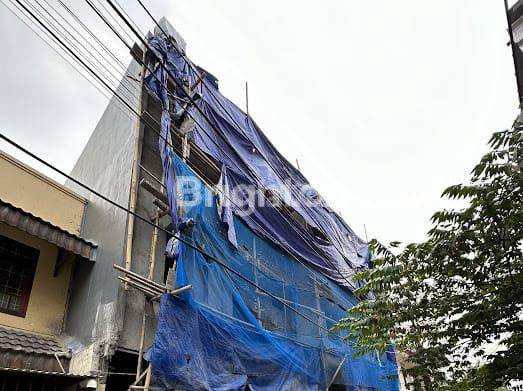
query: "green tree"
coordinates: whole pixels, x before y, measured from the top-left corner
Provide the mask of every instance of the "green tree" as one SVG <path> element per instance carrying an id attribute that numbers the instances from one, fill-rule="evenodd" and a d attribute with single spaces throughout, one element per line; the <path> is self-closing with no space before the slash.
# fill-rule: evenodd
<path id="1" fill-rule="evenodd" d="M 334 329 L 347 331 L 347 338 L 354 341 L 360 352 L 385 351 L 393 341 L 398 351 L 409 352 L 412 367 L 405 372 L 413 376 L 415 389 L 420 389 L 423 382 L 428 389 L 489 390 L 504 385 L 509 379 L 523 379 L 523 201 L 522 190 L 523 124 L 517 120 L 511 129 L 493 134 L 489 142 L 490 152 L 485 155 L 472 171 L 470 183 L 451 186 L 444 191 L 442 197 L 465 201 L 465 208 L 438 211 L 432 218 L 432 226 L 425 242 L 402 245 L 397 241 L 385 246 L 375 240 L 371 241 L 374 267 L 360 273 L 357 278 L 365 284 L 355 292 L 362 299 Z"/>

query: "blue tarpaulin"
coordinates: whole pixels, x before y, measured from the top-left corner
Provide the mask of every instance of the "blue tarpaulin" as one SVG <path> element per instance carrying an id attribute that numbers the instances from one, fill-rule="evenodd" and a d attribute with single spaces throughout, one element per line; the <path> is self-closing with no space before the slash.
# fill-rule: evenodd
<path id="1" fill-rule="evenodd" d="M 164 389 L 191 390 L 306 390 L 325 390 L 342 362 L 335 382 L 353 390 L 397 390 L 396 367 L 395 354 L 354 356 L 351 344 L 342 340 L 343 335 L 327 331 L 358 301 L 349 291 L 354 287 L 351 278 L 357 268 L 365 267 L 368 260 L 367 246 L 328 206 L 300 173 L 282 157 L 252 120 L 218 91 L 217 81 L 209 75 L 205 84 L 198 87 L 198 106 L 211 121 L 212 126 L 193 105 L 188 108 L 190 115 L 197 120 L 190 137 L 198 147 L 221 164 L 221 177 L 217 192 L 197 178 L 192 170 L 164 141 L 159 141 L 173 223 L 176 228 L 178 220 L 193 219 L 196 224 L 190 232 L 180 232 L 183 238 L 205 252 L 197 251 L 179 241 L 175 286 L 193 285 L 193 289 L 176 298 L 165 294 L 161 300 L 159 321 L 154 343 L 145 356 L 152 364 L 154 385 Z M 228 194 L 240 185 L 255 186 L 258 192 L 275 194 L 306 222 L 299 225 L 272 204 L 254 208 L 250 215 L 242 215 L 241 205 L 227 203 Z M 191 85 L 197 80 L 196 67 L 189 67 L 170 42 L 154 36 L 150 41 L 154 61 L 163 63 L 180 84 Z M 168 137 L 171 124 L 171 113 L 177 114 L 185 109 L 180 99 L 170 100 L 166 88 L 167 74 L 161 66 L 145 78 L 148 88 L 162 103 L 162 137 Z M 229 272 L 204 254 L 218 259 L 245 278 Z M 179 178 L 194 178 L 190 187 L 180 185 Z M 176 86 L 171 93 L 179 98 L 186 96 Z M 208 200 L 212 202 L 180 202 L 180 209 L 177 200 L 181 201 Z"/>
<path id="2" fill-rule="evenodd" d="M 178 298 L 167 295 L 162 296 L 158 328 L 154 343 L 145 357 L 153 363 L 155 385 L 169 389 L 244 390 L 247 384 L 254 390 L 314 390 L 325 389 L 339 364 L 346 358 L 337 381 L 359 390 L 397 390 L 397 381 L 386 378 L 397 373 L 394 355 L 354 357 L 350 344 L 341 340 L 342 335 L 327 332 L 357 301 L 351 294 L 320 274 L 312 273 L 293 258 L 254 233 L 241 219 L 234 219 L 238 250 L 227 239 L 227 230 L 218 217 L 217 199 L 205 185 L 190 188 L 184 198 L 215 199 L 214 204 L 197 203 L 184 211 L 184 218 L 193 218 L 197 225 L 184 238 L 238 272 L 265 290 L 289 303 L 299 314 L 232 273 L 228 272 L 201 253 L 180 242 L 175 286 L 193 285 L 193 289 Z M 186 177 L 193 175 L 189 167 L 177 156 L 171 153 L 170 157 L 177 175 Z"/>
<path id="3" fill-rule="evenodd" d="M 369 259 L 368 246 L 327 204 L 301 173 L 280 154 L 250 117 L 221 94 L 213 77 L 207 76 L 205 85 L 199 84 L 195 90 L 201 97 L 197 103 L 200 110 L 190 105 L 188 114 L 197 121 L 190 137 L 199 148 L 224 166 L 223 171 L 233 186 L 241 181 L 252 185 L 265 194 L 271 192 L 298 213 L 305 221 L 309 229 L 292 221 L 281 208 L 256 208 L 245 222 L 260 235 L 280 246 L 341 285 L 351 289 L 355 288 L 352 278 L 357 268 L 365 266 Z M 150 42 L 156 56 L 164 63 L 170 74 L 178 78 L 181 86 L 184 82 L 191 85 L 198 81 L 197 66 L 189 67 L 172 45 L 159 37 L 154 37 Z M 158 80 L 165 80 L 166 71 L 158 66 L 156 72 L 147 76 L 146 83 L 151 91 L 173 112 L 184 106 L 176 99 L 173 108 L 168 107 L 168 99 Z M 179 97 L 186 98 L 182 91 L 175 90 Z M 233 203 L 231 209 L 239 209 Z"/>

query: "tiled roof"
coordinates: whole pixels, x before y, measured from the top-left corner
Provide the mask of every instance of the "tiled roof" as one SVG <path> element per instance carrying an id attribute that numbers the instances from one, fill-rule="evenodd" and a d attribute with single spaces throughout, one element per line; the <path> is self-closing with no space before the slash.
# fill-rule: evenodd
<path id="1" fill-rule="evenodd" d="M 36 236 L 49 242 L 55 244 L 59 247 L 71 252 L 91 261 L 94 261 L 96 252 L 97 245 L 77 235 L 73 234 L 18 207 L 0 199 L 0 221 L 26 232 L 31 235 Z"/>
<path id="2" fill-rule="evenodd" d="M 11 329 L 0 327 L 0 350 L 4 350 L 17 351 L 31 354 L 52 355 L 56 354 L 63 357 L 69 357 L 70 354 L 67 348 L 63 345 L 59 339 L 49 336 L 44 336 L 23 331 L 16 329 Z"/>

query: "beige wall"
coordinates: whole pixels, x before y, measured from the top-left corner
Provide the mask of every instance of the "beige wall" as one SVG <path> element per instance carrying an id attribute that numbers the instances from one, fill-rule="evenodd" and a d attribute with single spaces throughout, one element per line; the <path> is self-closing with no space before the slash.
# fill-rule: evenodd
<path id="1" fill-rule="evenodd" d="M 62 328 L 67 301 L 69 285 L 73 262 L 72 257 L 62 265 L 57 276 L 53 277 L 55 263 L 58 253 L 58 247 L 43 240 L 0 222 L 0 234 L 35 248 L 40 251 L 39 257 L 25 318 L 0 312 L 0 324 L 44 334 L 59 334 Z"/>
<path id="2" fill-rule="evenodd" d="M 7 326 L 45 334 L 59 334 L 62 329 L 64 316 L 67 304 L 69 286 L 74 259 L 72 255 L 61 267 L 57 277 L 52 277 L 58 253 L 58 247 L 43 240 L 0 222 L 0 234 L 40 250 L 40 253 L 25 318 L 20 317 L 0 312 L 0 324 Z M 63 186 L 17 160 L 4 152 L 0 150 L 0 199 L 7 202 L 74 234 L 79 234 L 81 226 L 86 200 Z"/>
<path id="3" fill-rule="evenodd" d="M 1 199 L 56 225 L 72 233 L 79 234 L 86 200 L 65 187 L 20 162 L 4 152 L 0 151 L 0 199 Z"/>

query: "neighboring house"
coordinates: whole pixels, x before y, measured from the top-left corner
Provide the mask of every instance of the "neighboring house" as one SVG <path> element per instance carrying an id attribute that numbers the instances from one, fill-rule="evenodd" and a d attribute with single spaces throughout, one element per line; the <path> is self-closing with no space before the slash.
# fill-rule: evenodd
<path id="1" fill-rule="evenodd" d="M 0 150 L 0 289 L 0 390 L 73 390 L 93 386 L 91 378 L 71 372 L 70 364 L 72 353 L 63 334 L 64 322 L 68 309 L 70 293 L 74 288 L 70 283 L 73 269 L 79 264 L 92 265 L 95 260 L 96 245 L 79 236 L 87 201 L 82 197 Z"/>

